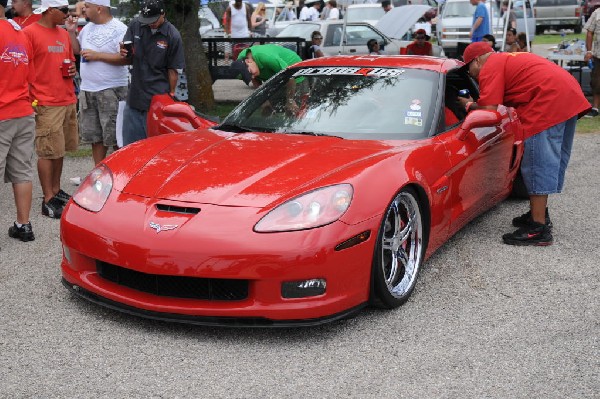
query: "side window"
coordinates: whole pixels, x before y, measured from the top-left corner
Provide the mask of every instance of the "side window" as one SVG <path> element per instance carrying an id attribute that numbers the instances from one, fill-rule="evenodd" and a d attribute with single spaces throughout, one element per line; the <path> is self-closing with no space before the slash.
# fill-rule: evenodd
<path id="1" fill-rule="evenodd" d="M 376 39 L 380 44 L 384 40 L 382 36 L 369 27 L 367 26 L 347 26 L 346 34 L 347 36 L 347 46 L 365 46 L 370 39 Z"/>
<path id="2" fill-rule="evenodd" d="M 471 97 L 477 100 L 479 96 L 478 88 L 476 84 L 464 71 L 455 70 L 450 72 L 446 75 L 446 79 L 444 93 L 444 111 L 442 115 L 445 119 L 444 124 L 447 128 L 461 121 L 465 118 L 467 113 L 458 101 L 459 92 L 462 90 L 468 90 Z"/>

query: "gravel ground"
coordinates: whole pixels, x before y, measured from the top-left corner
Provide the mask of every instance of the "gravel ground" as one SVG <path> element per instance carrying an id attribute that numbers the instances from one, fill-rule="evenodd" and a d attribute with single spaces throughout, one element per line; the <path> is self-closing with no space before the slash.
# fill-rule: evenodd
<path id="1" fill-rule="evenodd" d="M 510 220 L 528 207 L 523 201 L 505 201 L 468 225 L 428 260 L 410 302 L 395 311 L 365 310 L 355 318 L 312 329 L 247 330 L 196 327 L 145 320 L 101 308 L 71 295 L 60 285 L 60 259 L 59 222 L 40 216 L 41 193 L 36 180 L 32 218 L 36 241 L 24 244 L 9 238 L 5 231 L 15 218 L 10 185 L 0 185 L 0 225 L 5 232 L 0 235 L 0 398 L 183 398 L 192 397 L 247 398 L 363 397 L 376 398 L 598 398 L 600 394 L 600 296 L 598 260 L 600 161 L 600 134 L 577 135 L 564 194 L 551 197 L 551 214 L 554 225 L 555 245 L 545 248 L 512 247 L 501 244 L 501 235 L 510 229 Z M 92 167 L 90 158 L 65 158 L 64 187 L 72 193 L 69 177 L 85 175 Z"/>

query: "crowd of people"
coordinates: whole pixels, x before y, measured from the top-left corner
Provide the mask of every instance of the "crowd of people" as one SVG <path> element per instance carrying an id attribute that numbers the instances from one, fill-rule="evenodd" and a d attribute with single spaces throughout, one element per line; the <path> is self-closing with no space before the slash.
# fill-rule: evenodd
<path id="1" fill-rule="evenodd" d="M 78 150 L 79 140 L 91 144 L 94 165 L 100 162 L 111 148 L 117 148 L 117 116 L 123 102 L 123 146 L 146 137 L 146 116 L 152 97 L 157 94 L 174 95 L 179 71 L 184 69 L 183 45 L 180 33 L 165 17 L 165 8 L 162 0 L 145 0 L 139 15 L 127 26 L 111 15 L 110 0 L 86 0 L 80 10 L 71 15 L 68 0 L 42 0 L 41 6 L 34 11 L 29 0 L 16 0 L 12 3 L 14 14 L 12 19 L 6 19 L 7 0 L 0 0 L 0 47 L 3 57 L 0 67 L 0 79 L 3 89 L 0 96 L 0 171 L 6 182 L 12 183 L 17 213 L 15 222 L 9 229 L 9 236 L 27 242 L 35 239 L 30 219 L 32 200 L 34 168 L 34 150 L 37 157 L 37 174 L 43 195 L 41 214 L 58 220 L 71 196 L 60 187 L 65 152 Z M 79 57 L 81 83 L 78 94 L 73 80 L 77 73 L 75 56 Z M 77 19 L 84 15 L 88 23 L 79 31 Z"/>

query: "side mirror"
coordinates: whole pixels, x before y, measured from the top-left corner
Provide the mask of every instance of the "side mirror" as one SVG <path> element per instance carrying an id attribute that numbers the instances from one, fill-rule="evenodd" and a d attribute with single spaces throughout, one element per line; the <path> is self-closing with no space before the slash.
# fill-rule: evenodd
<path id="1" fill-rule="evenodd" d="M 502 120 L 502 115 L 498 111 L 494 110 L 476 110 L 469 113 L 463 122 L 459 129 L 458 134 L 458 139 L 462 141 L 466 139 L 468 132 L 476 128 L 484 127 L 499 126 Z"/>
<path id="2" fill-rule="evenodd" d="M 187 104 L 175 103 L 164 106 L 162 110 L 164 116 L 178 118 L 188 121 L 192 126 L 195 130 L 196 129 L 203 126 L 198 123 L 197 116 L 193 110 Z"/>

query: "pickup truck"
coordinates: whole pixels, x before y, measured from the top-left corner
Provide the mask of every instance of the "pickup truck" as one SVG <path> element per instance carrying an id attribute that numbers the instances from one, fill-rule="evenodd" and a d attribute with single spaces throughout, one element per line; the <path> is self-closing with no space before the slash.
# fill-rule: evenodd
<path id="1" fill-rule="evenodd" d="M 547 29 L 552 29 L 556 30 L 565 29 L 572 29 L 578 34 L 582 32 L 583 25 L 582 12 L 582 8 L 580 0 L 538 0 L 534 7 L 534 11 L 536 19 L 536 34 L 542 34 Z"/>

